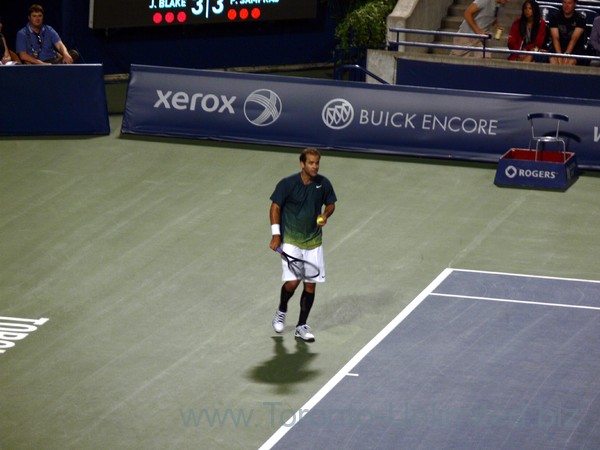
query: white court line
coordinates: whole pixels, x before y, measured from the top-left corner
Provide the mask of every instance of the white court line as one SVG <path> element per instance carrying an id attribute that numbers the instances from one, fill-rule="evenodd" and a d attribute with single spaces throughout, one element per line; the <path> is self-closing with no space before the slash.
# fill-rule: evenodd
<path id="1" fill-rule="evenodd" d="M 569 308 L 573 308 L 595 310 L 600 310 L 600 307 L 596 307 L 580 305 L 573 305 L 556 303 L 552 303 L 532 301 L 519 300 L 498 298 L 482 297 L 476 296 L 471 296 L 456 294 L 431 293 L 430 295 L 433 296 L 445 297 L 460 298 L 488 301 L 514 303 L 527 304 L 545 306 L 551 306 Z"/>
<path id="2" fill-rule="evenodd" d="M 267 450 L 272 448 L 294 426 L 314 407 L 345 377 L 349 375 L 350 371 L 415 309 L 425 298 L 429 296 L 434 289 L 452 273 L 453 269 L 445 269 L 433 282 L 412 301 L 383 329 L 364 347 L 327 383 L 283 425 L 258 449 L 261 450 Z"/>
<path id="3" fill-rule="evenodd" d="M 521 274 L 515 273 L 509 273 L 489 271 L 485 271 L 464 269 L 451 269 L 452 271 L 457 272 L 475 273 L 484 274 L 500 275 L 509 276 L 531 278 L 544 279 L 564 281 L 575 281 L 580 282 L 593 283 L 598 284 L 600 281 L 598 280 L 578 279 L 574 278 L 556 277 L 536 275 Z"/>
<path id="4" fill-rule="evenodd" d="M 364 228 L 382 212 L 386 209 L 384 208 L 377 211 L 369 213 L 367 219 L 362 222 L 354 229 L 340 239 L 340 240 L 330 247 L 328 247 L 328 252 L 332 252 L 342 245 L 344 243 L 350 239 Z"/>

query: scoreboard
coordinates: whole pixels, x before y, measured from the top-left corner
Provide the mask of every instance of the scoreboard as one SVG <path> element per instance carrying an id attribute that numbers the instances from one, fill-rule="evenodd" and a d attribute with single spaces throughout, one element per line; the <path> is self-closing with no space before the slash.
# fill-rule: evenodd
<path id="1" fill-rule="evenodd" d="M 89 27 L 93 29 L 128 28 L 185 25 L 196 25 L 212 23 L 247 22 L 304 19 L 314 19 L 317 15 L 317 0 L 90 0 Z"/>

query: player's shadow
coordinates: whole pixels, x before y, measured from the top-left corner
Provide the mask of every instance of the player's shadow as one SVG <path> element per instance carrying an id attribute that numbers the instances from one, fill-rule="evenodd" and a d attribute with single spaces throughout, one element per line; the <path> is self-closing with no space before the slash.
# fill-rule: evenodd
<path id="1" fill-rule="evenodd" d="M 318 354 L 310 352 L 310 345 L 299 339 L 295 339 L 294 348 L 293 352 L 289 351 L 285 346 L 283 337 L 279 336 L 272 337 L 274 344 L 274 354 L 272 358 L 260 364 L 249 371 L 249 377 L 254 380 L 261 383 L 271 384 L 275 386 L 278 394 L 284 394 L 289 393 L 295 384 L 307 381 L 315 378 L 321 372 L 318 370 L 312 370 L 308 368 L 309 364 Z"/>

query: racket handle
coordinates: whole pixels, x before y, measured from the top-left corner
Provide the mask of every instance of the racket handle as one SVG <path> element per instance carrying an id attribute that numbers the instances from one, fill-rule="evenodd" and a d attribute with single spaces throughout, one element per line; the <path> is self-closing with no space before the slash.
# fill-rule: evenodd
<path id="1" fill-rule="evenodd" d="M 283 251 L 281 247 L 279 247 L 275 250 L 279 253 L 282 254 L 283 252 Z"/>

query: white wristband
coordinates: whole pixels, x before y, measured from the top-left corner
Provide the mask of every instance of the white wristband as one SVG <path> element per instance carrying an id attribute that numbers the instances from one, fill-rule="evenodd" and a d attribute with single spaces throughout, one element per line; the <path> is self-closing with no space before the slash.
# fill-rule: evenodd
<path id="1" fill-rule="evenodd" d="M 279 224 L 272 224 L 271 227 L 272 235 L 281 235 L 280 226 Z"/>

